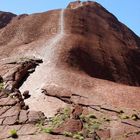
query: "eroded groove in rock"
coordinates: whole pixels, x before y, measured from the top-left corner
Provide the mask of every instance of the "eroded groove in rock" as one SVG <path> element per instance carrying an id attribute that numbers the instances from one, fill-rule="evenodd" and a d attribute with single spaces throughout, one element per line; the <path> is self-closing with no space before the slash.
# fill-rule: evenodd
<path id="1" fill-rule="evenodd" d="M 42 64 L 36 69 L 35 73 L 31 74 L 30 76 L 20 89 L 22 90 L 20 91 L 29 90 L 29 91 L 31 95 L 31 99 L 30 97 L 27 101 L 26 99 L 26 104 L 28 104 L 30 110 L 42 111 L 43 112 L 47 115 L 47 112 L 52 112 L 50 111 L 52 110 L 48 111 L 48 106 L 49 108 L 51 107 L 52 109 L 54 102 L 54 101 L 52 101 L 53 103 L 52 104 L 47 102 L 50 100 L 45 97 L 41 92 L 43 87 L 46 83 L 48 81 L 47 76 L 49 74 L 50 70 L 53 71 L 55 70 L 56 60 L 55 55 L 57 54 L 57 50 L 61 49 L 60 48 L 61 42 L 63 39 L 65 32 L 65 22 L 64 17 L 65 11 L 62 9 L 59 13 L 58 27 L 59 31 L 56 35 L 47 42 L 45 42 L 44 47 L 43 49 L 40 49 L 40 55 L 43 60 L 43 64 Z M 62 104 L 60 101 L 56 100 L 61 107 L 61 103 L 63 107 L 65 105 L 62 101 Z M 33 105 L 36 104 L 37 106 L 37 107 Z M 51 101 L 51 97 L 50 99 Z"/>

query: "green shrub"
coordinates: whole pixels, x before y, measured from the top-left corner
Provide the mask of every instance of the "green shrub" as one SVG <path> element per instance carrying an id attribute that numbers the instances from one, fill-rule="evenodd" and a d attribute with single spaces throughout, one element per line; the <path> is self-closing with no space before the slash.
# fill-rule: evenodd
<path id="1" fill-rule="evenodd" d="M 78 134 L 74 134 L 73 137 L 74 139 L 83 140 L 84 140 L 84 137 L 81 135 L 77 133 Z"/>
<path id="2" fill-rule="evenodd" d="M 63 136 L 64 135 L 67 137 L 73 137 L 73 134 L 70 132 L 64 132 Z"/>
<path id="3" fill-rule="evenodd" d="M 48 123 L 48 127 L 46 129 L 43 125 L 43 122 L 41 122 L 35 125 L 40 129 L 40 130 L 46 133 L 52 133 L 53 131 L 53 129 L 58 128 L 64 121 L 70 117 L 70 112 L 72 111 L 68 108 L 64 108 L 66 109 L 61 110 L 58 114 L 50 119 Z"/>
<path id="4" fill-rule="evenodd" d="M 127 114 L 122 114 L 118 117 L 120 117 L 120 119 L 129 119 L 129 116 L 125 115 Z"/>
<path id="5" fill-rule="evenodd" d="M 42 130 L 43 132 L 51 134 L 53 130 L 52 128 L 42 128 Z"/>
<path id="6" fill-rule="evenodd" d="M 75 139 L 81 140 L 85 140 L 84 139 L 82 132 L 73 133 L 69 132 L 64 132 L 63 135 L 67 137 L 71 137 Z"/>
<path id="7" fill-rule="evenodd" d="M 13 138 L 18 138 L 17 131 L 18 130 L 12 129 L 10 132 L 10 136 Z"/>
<path id="8" fill-rule="evenodd" d="M 94 130 L 98 130 L 99 129 L 101 124 L 97 122 L 95 122 L 92 127 L 93 127 Z"/>
<path id="9" fill-rule="evenodd" d="M 49 124 L 51 126 L 54 128 L 56 128 L 60 126 L 66 119 L 70 118 L 70 112 L 71 112 L 70 108 L 64 108 L 61 112 L 52 118 Z"/>
<path id="10" fill-rule="evenodd" d="M 4 83 L 0 83 L 0 90 L 1 92 L 4 88 Z"/>

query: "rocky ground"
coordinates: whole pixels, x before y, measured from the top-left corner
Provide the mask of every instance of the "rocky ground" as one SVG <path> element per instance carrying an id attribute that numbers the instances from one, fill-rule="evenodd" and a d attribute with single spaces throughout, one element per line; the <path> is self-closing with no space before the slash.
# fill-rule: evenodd
<path id="1" fill-rule="evenodd" d="M 15 90 L 14 92 L 10 93 L 4 90 L 1 90 L 0 97 L 0 139 L 3 140 L 17 139 L 22 140 L 26 139 L 29 140 L 33 139 L 37 140 L 64 139 L 64 140 L 75 139 L 84 140 L 82 139 L 93 140 L 101 140 L 99 139 L 106 140 L 112 138 L 117 140 L 120 139 L 131 140 L 135 140 L 139 139 L 140 131 L 140 112 L 135 110 L 126 109 L 120 110 L 116 108 L 112 108 L 103 106 L 91 105 L 90 106 L 84 105 L 73 104 L 69 102 L 69 107 L 65 108 L 61 108 L 55 116 L 51 118 L 47 118 L 42 112 L 28 111 L 28 106 L 24 105 L 24 101 L 27 96 L 23 98 L 19 90 Z"/>
<path id="2" fill-rule="evenodd" d="M 45 116 L 43 112 L 39 111 L 30 111 L 28 106 L 23 102 L 29 98 L 30 98 L 30 94 L 28 90 L 21 94 L 17 87 L 18 87 L 17 81 L 21 80 L 23 76 L 27 74 L 28 72 L 32 72 L 36 65 L 42 62 L 41 60 L 31 59 L 25 59 L 14 62 L 10 62 L 10 65 L 18 65 L 18 68 L 14 69 L 15 71 L 6 77 L 5 76 L 5 81 L 1 76 L 0 91 L 0 139 L 3 140 L 17 139 L 22 140 L 32 140 L 30 139 L 39 140 L 62 139 L 67 140 L 71 139 L 88 140 L 108 140 L 112 138 L 118 140 L 118 139 L 131 140 L 135 140 L 139 139 L 140 135 L 140 111 L 137 109 L 115 107 L 103 105 L 94 104 L 94 101 L 90 101 L 91 95 L 88 100 L 88 98 L 78 94 L 73 94 L 69 91 L 62 89 L 59 90 L 51 87 L 46 92 L 45 88 L 42 93 L 46 96 L 52 96 L 53 98 L 57 98 L 67 104 L 67 107 L 58 109 L 56 115 L 49 118 Z M 24 68 L 21 73 L 20 69 L 24 64 Z M 87 101 L 83 102 L 82 98 L 86 98 Z M 13 80 L 9 77 L 14 77 Z M 19 75 L 19 76 L 14 75 Z"/>

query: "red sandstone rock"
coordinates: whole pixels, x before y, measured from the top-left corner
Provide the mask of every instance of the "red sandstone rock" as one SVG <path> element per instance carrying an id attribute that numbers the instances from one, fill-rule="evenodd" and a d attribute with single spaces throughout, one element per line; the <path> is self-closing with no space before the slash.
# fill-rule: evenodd
<path id="1" fill-rule="evenodd" d="M 79 118 L 83 111 L 83 108 L 81 106 L 77 105 L 75 105 L 72 111 L 72 117 L 75 119 Z"/>
<path id="2" fill-rule="evenodd" d="M 19 123 L 25 123 L 28 119 L 28 114 L 27 116 L 28 112 L 24 110 L 21 110 L 19 116 Z"/>
<path id="3" fill-rule="evenodd" d="M 10 135 L 6 133 L 14 128 L 19 130 L 19 139 L 54 139 L 60 140 L 73 139 L 60 136 L 55 136 L 44 134 L 38 134 L 36 126 L 34 124 L 43 119 L 44 121 L 45 117 L 41 112 L 30 111 L 32 107 L 39 109 L 39 111 L 47 106 L 44 113 L 51 112 L 55 106 L 57 110 L 60 106 L 64 106 L 64 102 L 70 104 L 78 104 L 81 106 L 87 107 L 105 116 L 114 115 L 115 121 L 111 120 L 104 125 L 110 130 L 106 131 L 105 130 L 96 132 L 100 137 L 117 139 L 126 133 L 126 129 L 130 133 L 128 138 L 123 139 L 139 139 L 139 134 L 136 133 L 139 128 L 139 122 L 135 123 L 129 120 L 122 123 L 118 115 L 120 109 L 126 110 L 127 107 L 130 111 L 135 109 L 137 113 L 139 113 L 140 89 L 140 38 L 123 24 L 113 15 L 97 3 L 88 1 L 83 3 L 79 2 L 70 3 L 67 9 L 64 10 L 64 15 L 60 16 L 61 10 L 54 10 L 43 13 L 17 16 L 10 13 L 0 12 L 0 74 L 3 78 L 6 85 L 6 90 L 11 92 L 14 88 L 19 88 L 23 83 L 23 91 L 28 90 L 34 96 L 27 101 L 29 105 L 29 112 L 25 110 L 21 110 L 20 105 L 25 109 L 27 107 L 24 103 L 24 101 L 11 94 L 12 98 L 6 94 L 0 92 L 0 139 L 8 139 Z M 82 124 L 79 120 L 69 119 L 55 132 L 60 133 L 67 131 L 73 132 L 82 130 Z M 81 108 L 76 108 L 73 111 L 73 118 L 77 119 L 82 112 Z M 43 59 L 43 64 L 36 68 L 36 67 L 40 61 L 35 60 L 35 56 Z M 61 102 L 51 102 L 55 98 L 62 100 Z M 17 122 L 21 123 L 22 125 L 15 126 L 16 121 Z M 43 88 L 44 94 L 37 90 Z M 49 100 L 47 100 L 49 96 L 53 97 Z M 33 56 L 34 60 L 29 58 Z M 59 29 L 62 24 L 61 31 Z M 23 135 L 27 133 L 27 137 Z M 27 125 L 23 125 L 23 124 L 28 123 Z"/>
<path id="4" fill-rule="evenodd" d="M 11 22 L 9 21 L 13 20 L 11 19 L 17 15 L 7 12 L 4 12 L 0 11 L 0 22 L 1 20 L 0 25 L 0 29 L 4 27 L 9 23 Z"/>
<path id="5" fill-rule="evenodd" d="M 28 121 L 31 123 L 36 123 L 42 120 L 42 122 L 45 118 L 44 114 L 41 112 L 30 111 L 28 114 Z"/>
<path id="6" fill-rule="evenodd" d="M 53 132 L 57 134 L 64 134 L 66 132 L 72 132 L 72 133 L 76 132 L 80 132 L 82 130 L 83 126 L 81 121 L 79 120 L 71 119 L 69 119 L 63 123 L 60 127 L 56 128 Z"/>

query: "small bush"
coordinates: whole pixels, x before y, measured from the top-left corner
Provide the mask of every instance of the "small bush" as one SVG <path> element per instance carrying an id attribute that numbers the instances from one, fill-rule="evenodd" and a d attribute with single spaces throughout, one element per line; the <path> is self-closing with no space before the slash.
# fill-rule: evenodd
<path id="1" fill-rule="evenodd" d="M 84 140 L 84 137 L 81 135 L 77 133 L 78 134 L 74 134 L 73 137 L 74 139 L 83 140 Z"/>
<path id="2" fill-rule="evenodd" d="M 57 116 L 55 116 L 50 119 L 48 123 L 48 127 L 46 128 L 44 127 L 42 122 L 41 122 L 35 125 L 39 128 L 40 128 L 40 130 L 46 133 L 52 133 L 54 129 L 59 127 L 62 123 L 64 123 L 65 120 L 69 118 L 70 118 L 70 112 L 71 112 L 70 108 L 66 108 L 62 110 L 57 114 L 55 115 Z M 68 133 L 67 134 L 68 136 Z"/>
<path id="3" fill-rule="evenodd" d="M 120 119 L 129 119 L 129 116 L 125 115 L 126 114 L 121 114 L 120 117 Z"/>
<path id="4" fill-rule="evenodd" d="M 100 129 L 100 126 L 101 124 L 97 122 L 95 122 L 92 127 L 93 127 L 94 130 L 96 130 Z"/>
<path id="5" fill-rule="evenodd" d="M 70 118 L 70 112 L 71 112 L 70 108 L 64 108 L 61 112 L 52 118 L 49 124 L 51 127 L 56 128 L 60 126 L 66 119 Z"/>
<path id="6" fill-rule="evenodd" d="M 1 92 L 4 88 L 4 84 L 2 83 L 0 83 L 0 90 Z"/>
<path id="7" fill-rule="evenodd" d="M 10 134 L 12 138 L 18 138 L 17 132 L 18 131 L 14 129 L 10 131 Z"/>
<path id="8" fill-rule="evenodd" d="M 70 132 L 64 132 L 64 135 L 67 137 L 73 137 L 73 134 Z"/>
<path id="9" fill-rule="evenodd" d="M 52 128 L 42 128 L 42 130 L 43 132 L 51 134 L 53 130 Z"/>

